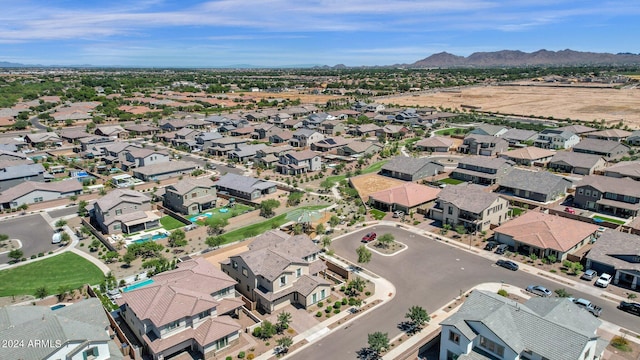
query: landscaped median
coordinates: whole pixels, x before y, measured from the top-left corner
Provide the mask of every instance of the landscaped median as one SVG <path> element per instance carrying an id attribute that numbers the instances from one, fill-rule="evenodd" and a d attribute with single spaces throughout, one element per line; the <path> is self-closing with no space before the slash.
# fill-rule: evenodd
<path id="1" fill-rule="evenodd" d="M 46 288 L 49 294 L 56 293 L 62 287 L 73 289 L 77 288 L 85 284 L 96 285 L 104 280 L 104 274 L 98 267 L 80 256 L 70 252 L 65 252 L 55 256 L 6 270 L 0 271 L 0 297 L 18 295 L 34 295 L 38 289 Z"/>

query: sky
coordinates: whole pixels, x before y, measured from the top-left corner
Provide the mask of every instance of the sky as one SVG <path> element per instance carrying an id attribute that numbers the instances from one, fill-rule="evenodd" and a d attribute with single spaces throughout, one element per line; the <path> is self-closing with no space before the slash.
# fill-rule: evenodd
<path id="1" fill-rule="evenodd" d="M 219 67 L 243 65 L 270 66 L 331 65 L 366 66 L 412 63 L 441 51 L 466 56 L 479 51 L 518 50 L 529 52 L 541 49 L 640 53 L 640 1 L 635 0 L 372 0 L 121 0 L 0 0 L 0 61 L 28 64 L 157 67 Z"/>

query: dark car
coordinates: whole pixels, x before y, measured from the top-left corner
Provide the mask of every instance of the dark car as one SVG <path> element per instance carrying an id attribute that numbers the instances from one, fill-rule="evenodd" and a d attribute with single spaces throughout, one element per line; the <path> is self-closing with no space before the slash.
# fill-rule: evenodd
<path id="1" fill-rule="evenodd" d="M 361 241 L 367 243 L 365 242 L 369 242 L 373 241 L 377 238 L 377 234 L 375 232 L 371 232 L 369 233 L 368 233 L 363 237 Z"/>
<path id="2" fill-rule="evenodd" d="M 518 270 L 519 266 L 515 263 L 511 261 L 507 260 L 498 260 L 496 263 L 497 265 L 511 270 L 514 271 Z"/>
<path id="3" fill-rule="evenodd" d="M 490 241 L 485 245 L 484 249 L 489 251 L 493 251 L 498 245 L 498 243 L 493 241 Z"/>
<path id="4" fill-rule="evenodd" d="M 623 311 L 640 316 L 640 303 L 628 302 L 623 301 L 619 304 L 618 308 Z"/>

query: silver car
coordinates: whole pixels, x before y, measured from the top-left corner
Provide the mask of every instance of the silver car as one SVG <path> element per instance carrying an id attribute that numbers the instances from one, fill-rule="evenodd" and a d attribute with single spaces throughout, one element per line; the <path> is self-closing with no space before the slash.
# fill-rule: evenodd
<path id="1" fill-rule="evenodd" d="M 592 280 L 598 276 L 597 272 L 591 269 L 589 269 L 585 271 L 581 277 L 581 279 L 586 280 Z"/>
<path id="2" fill-rule="evenodd" d="M 526 291 L 539 296 L 544 297 L 548 297 L 552 296 L 552 292 L 546 288 L 542 286 L 535 285 L 531 285 L 526 288 Z"/>

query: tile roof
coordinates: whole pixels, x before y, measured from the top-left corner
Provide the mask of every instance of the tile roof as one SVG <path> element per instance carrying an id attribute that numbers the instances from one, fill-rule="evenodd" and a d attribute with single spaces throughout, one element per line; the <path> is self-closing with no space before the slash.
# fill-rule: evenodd
<path id="1" fill-rule="evenodd" d="M 487 192 L 485 187 L 476 184 L 466 183 L 462 183 L 460 184 L 446 187 L 438 194 L 438 200 L 450 203 L 459 209 L 471 212 L 476 214 L 480 213 L 496 202 L 500 197 L 498 194 Z"/>
<path id="2" fill-rule="evenodd" d="M 513 237 L 516 241 L 544 249 L 552 249 L 557 251 L 566 252 L 591 235 L 598 229 L 597 225 L 587 223 L 555 215 L 551 215 L 536 211 L 530 211 L 496 228 L 495 232 L 507 235 Z"/>
<path id="3" fill-rule="evenodd" d="M 592 132 L 598 130 L 594 128 L 581 125 L 570 125 L 568 126 L 567 126 L 556 128 L 556 130 L 563 131 L 567 131 L 580 135 L 580 134 Z"/>
<path id="4" fill-rule="evenodd" d="M 503 134 L 499 136 L 502 138 L 508 140 L 512 140 L 522 142 L 533 139 L 537 138 L 537 132 L 531 130 L 515 129 L 509 129 Z"/>
<path id="5" fill-rule="evenodd" d="M 144 158 L 153 154 L 159 154 L 168 156 L 168 153 L 164 150 L 155 150 L 150 148 L 132 147 L 127 149 L 127 152 L 133 156 L 135 158 Z"/>
<path id="6" fill-rule="evenodd" d="M 265 186 L 271 187 L 275 187 L 277 185 L 275 183 L 247 176 L 239 175 L 231 173 L 227 173 L 219 178 L 214 184 L 219 188 L 227 188 L 246 193 L 251 193 L 257 189 L 261 189 Z"/>
<path id="7" fill-rule="evenodd" d="M 525 147 L 504 152 L 500 153 L 500 157 L 507 157 L 513 159 L 532 160 L 536 160 L 545 158 L 553 156 L 556 152 L 551 150 L 535 147 Z"/>
<path id="8" fill-rule="evenodd" d="M 620 129 L 606 129 L 604 130 L 591 132 L 586 135 L 589 136 L 605 137 L 609 138 L 625 138 L 631 135 L 632 134 L 631 132 Z"/>
<path id="9" fill-rule="evenodd" d="M 604 176 L 591 175 L 583 177 L 576 185 L 576 189 L 582 186 L 589 186 L 593 187 L 601 192 L 607 192 L 640 198 L 640 187 L 637 182 L 629 178 L 619 178 Z"/>
<path id="10" fill-rule="evenodd" d="M 623 147 L 628 148 L 627 146 L 620 143 L 616 141 L 610 140 L 606 140 L 587 138 L 582 140 L 572 148 L 575 150 L 579 150 L 594 151 L 600 153 L 613 151 L 618 147 Z"/>
<path id="11" fill-rule="evenodd" d="M 42 182 L 26 181 L 5 190 L 0 193 L 0 204 L 11 202 L 34 191 L 57 192 L 61 193 L 82 192 L 82 184 L 74 179 L 68 179 L 63 181 L 49 182 Z"/>
<path id="12" fill-rule="evenodd" d="M 320 155 L 317 154 L 317 153 L 311 150 L 304 150 L 300 151 L 292 151 L 285 154 L 299 161 L 312 159 Z"/>
<path id="13" fill-rule="evenodd" d="M 138 173 L 142 174 L 146 176 L 153 176 L 153 175 L 179 171 L 187 171 L 191 169 L 195 169 L 199 167 L 198 163 L 187 161 L 175 160 L 170 162 L 157 163 L 149 165 L 134 169 L 133 173 Z"/>
<path id="14" fill-rule="evenodd" d="M 464 157 L 459 159 L 458 162 L 460 164 L 464 164 L 479 167 L 491 169 L 500 169 L 506 166 L 509 167 L 514 165 L 514 162 L 503 158 L 494 158 L 492 157 L 475 155 L 475 156 Z"/>
<path id="15" fill-rule="evenodd" d="M 634 270 L 640 272 L 640 262 L 627 261 L 635 256 L 640 257 L 640 236 L 608 229 L 602 233 L 590 251 L 587 255 L 588 259 L 612 266 L 616 269 Z"/>
<path id="16" fill-rule="evenodd" d="M 175 193 L 183 195 L 195 188 L 201 187 L 210 189 L 214 186 L 214 182 L 205 176 L 204 178 L 198 178 L 200 179 L 192 178 L 188 178 L 180 180 L 177 183 L 167 186 L 168 189 L 172 189 Z"/>
<path id="17" fill-rule="evenodd" d="M 125 132 L 125 130 L 122 126 L 118 125 L 115 125 L 111 126 L 98 126 L 95 132 L 99 131 L 106 136 L 108 136 L 117 135 L 118 133 Z"/>
<path id="18" fill-rule="evenodd" d="M 449 148 L 453 146 L 454 142 L 450 138 L 438 136 L 436 136 L 432 137 L 426 138 L 415 143 L 415 146 L 428 147 L 445 147 Z"/>
<path id="19" fill-rule="evenodd" d="M 510 171 L 510 172 L 500 179 L 498 180 L 498 184 L 504 187 L 523 190 L 541 194 L 548 194 L 552 191 L 557 190 L 558 186 L 565 188 L 562 194 L 551 194 L 553 197 L 561 195 L 565 192 L 567 188 L 571 186 L 572 182 L 560 176 L 558 176 L 546 171 L 533 171 L 515 168 Z"/>
<path id="20" fill-rule="evenodd" d="M 407 183 L 402 185 L 370 194 L 369 195 L 369 199 L 371 199 L 388 204 L 397 204 L 411 208 L 435 200 L 440 192 L 440 189 L 424 185 L 413 183 Z"/>
<path id="21" fill-rule="evenodd" d="M 553 157 L 550 162 L 551 163 L 563 162 L 573 167 L 585 168 L 590 169 L 595 166 L 602 159 L 602 156 L 593 154 L 588 154 L 569 151 L 557 151 Z"/>
<path id="22" fill-rule="evenodd" d="M 622 176 L 626 176 L 631 177 L 635 179 L 640 179 L 640 160 L 638 161 L 628 161 L 620 162 L 604 169 L 605 173 L 613 173 L 618 174 Z"/>
<path id="23" fill-rule="evenodd" d="M 116 189 L 101 197 L 94 203 L 99 206 L 102 211 L 107 211 L 122 202 L 127 202 L 137 204 L 142 204 L 146 202 L 150 202 L 152 200 L 144 194 L 134 190 L 124 189 Z"/>
<path id="24" fill-rule="evenodd" d="M 45 174 L 46 172 L 42 164 L 37 163 L 33 164 L 20 164 L 12 165 L 11 162 L 22 162 L 22 160 L 9 160 L 5 167 L 0 168 L 0 181 L 4 180 L 36 176 L 40 174 Z"/>

